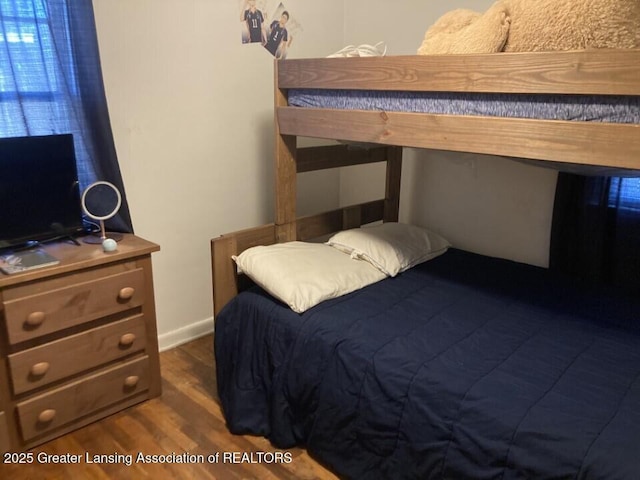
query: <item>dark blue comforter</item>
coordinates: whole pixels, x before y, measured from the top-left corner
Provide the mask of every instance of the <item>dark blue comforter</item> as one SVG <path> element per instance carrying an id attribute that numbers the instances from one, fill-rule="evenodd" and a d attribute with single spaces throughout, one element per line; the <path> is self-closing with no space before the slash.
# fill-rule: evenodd
<path id="1" fill-rule="evenodd" d="M 325 302 L 299 316 L 261 291 L 254 289 L 237 296 L 216 318 L 215 348 L 219 396 L 231 432 L 265 435 L 280 449 L 303 444 L 309 453 L 342 476 L 357 479 L 392 478 L 511 479 L 529 478 L 640 479 L 640 328 L 640 303 L 626 302 L 602 292 L 580 288 L 542 269 L 453 250 L 410 271 L 336 300 Z"/>

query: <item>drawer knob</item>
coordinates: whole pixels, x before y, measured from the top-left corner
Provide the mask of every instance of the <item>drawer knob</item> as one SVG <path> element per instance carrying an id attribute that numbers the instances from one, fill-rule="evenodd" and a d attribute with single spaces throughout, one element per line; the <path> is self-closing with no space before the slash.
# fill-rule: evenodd
<path id="1" fill-rule="evenodd" d="M 121 336 L 119 343 L 121 347 L 129 347 L 133 344 L 136 339 L 136 335 L 132 333 L 128 333 Z"/>
<path id="2" fill-rule="evenodd" d="M 54 409 L 46 409 L 41 412 L 38 416 L 38 422 L 43 423 L 47 423 L 51 422 L 54 418 L 56 414 L 56 410 Z"/>
<path id="3" fill-rule="evenodd" d="M 128 388 L 132 388 L 136 386 L 139 380 L 139 376 L 133 375 L 125 378 L 124 382 L 124 386 Z"/>
<path id="4" fill-rule="evenodd" d="M 44 322 L 46 315 L 43 311 L 37 311 L 29 314 L 27 317 L 25 324 L 28 327 L 35 328 L 40 326 Z"/>
<path id="5" fill-rule="evenodd" d="M 35 364 L 31 367 L 31 368 L 30 372 L 32 376 L 39 377 L 40 377 L 46 374 L 50 367 L 50 364 L 47 362 L 40 362 Z"/>
<path id="6" fill-rule="evenodd" d="M 128 300 L 132 298 L 134 296 L 135 292 L 135 288 L 131 287 L 125 287 L 119 290 L 118 297 L 121 300 Z"/>

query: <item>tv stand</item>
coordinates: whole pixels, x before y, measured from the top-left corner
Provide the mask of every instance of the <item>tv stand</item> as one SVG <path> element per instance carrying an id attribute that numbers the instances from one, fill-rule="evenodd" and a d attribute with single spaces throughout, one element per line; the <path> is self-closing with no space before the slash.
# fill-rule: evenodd
<path id="1" fill-rule="evenodd" d="M 160 249 L 157 245 L 130 234 L 125 234 L 116 251 L 105 253 L 100 246 L 81 243 L 78 247 L 62 240 L 40 247 L 60 260 L 60 264 L 9 275 L 0 275 L 0 452 L 26 450 L 137 403 L 160 395 L 161 389 L 151 258 L 152 253 Z"/>
<path id="2" fill-rule="evenodd" d="M 40 245 L 66 241 L 70 242 L 77 246 L 81 246 L 81 244 L 74 235 L 66 234 L 65 235 L 61 235 L 54 237 L 42 240 L 39 242 L 34 242 Z"/>
<path id="3" fill-rule="evenodd" d="M 70 235 L 62 237 L 61 238 L 60 240 L 68 240 L 78 247 L 82 245 L 81 244 L 74 236 Z"/>
<path id="4" fill-rule="evenodd" d="M 81 243 L 72 235 L 62 235 L 37 241 L 37 240 L 26 241 L 24 244 L 9 248 L 5 249 L 7 253 L 12 253 L 19 252 L 40 247 L 50 243 L 67 241 L 72 243 L 77 246 L 81 246 Z"/>

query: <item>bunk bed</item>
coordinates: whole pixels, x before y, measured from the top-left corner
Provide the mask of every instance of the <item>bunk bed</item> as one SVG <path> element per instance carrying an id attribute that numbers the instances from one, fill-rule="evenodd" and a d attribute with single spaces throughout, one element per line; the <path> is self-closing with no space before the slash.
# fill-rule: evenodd
<path id="1" fill-rule="evenodd" d="M 344 478 L 638 478 L 640 461 L 637 449 L 640 420 L 640 302 L 616 292 L 582 284 L 544 269 L 449 248 L 428 261 L 297 313 L 239 272 L 233 259 L 255 247 L 305 241 L 379 222 L 394 224 L 398 221 L 403 146 L 469 152 L 531 160 L 555 168 L 595 173 L 640 171 L 640 50 L 587 51 L 285 60 L 275 62 L 276 206 L 274 223 L 222 235 L 211 240 L 218 394 L 231 432 L 267 436 L 279 449 L 303 444 L 313 456 Z M 296 216 L 296 175 L 301 172 L 375 162 L 386 162 L 385 198 L 306 217 Z M 464 102 L 499 102 L 506 95 L 509 107 L 457 112 L 408 107 L 410 111 L 380 109 L 381 99 L 425 96 L 447 103 L 452 95 Z M 539 98 L 542 103 L 597 104 L 622 115 L 555 113 L 541 117 L 526 112 Z M 317 137 L 345 142 L 324 147 L 298 148 L 297 137 Z M 352 105 L 343 97 L 366 97 L 371 93 L 374 99 Z M 312 103 L 322 96 L 340 99 L 328 106 Z"/>

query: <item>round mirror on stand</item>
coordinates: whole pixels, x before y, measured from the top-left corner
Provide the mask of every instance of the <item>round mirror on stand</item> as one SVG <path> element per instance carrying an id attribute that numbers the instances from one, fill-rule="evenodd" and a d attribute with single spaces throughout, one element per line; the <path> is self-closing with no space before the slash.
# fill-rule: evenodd
<path id="1" fill-rule="evenodd" d="M 107 233 L 105 229 L 104 221 L 113 217 L 118 211 L 121 205 L 121 195 L 117 187 L 109 182 L 103 181 L 97 181 L 88 186 L 84 191 L 81 198 L 81 205 L 84 212 L 89 218 L 99 222 L 100 231 L 88 236 L 84 238 L 84 243 L 95 244 L 102 244 L 104 251 L 114 251 L 117 247 L 116 242 L 122 240 L 122 234 L 111 232 Z"/>

